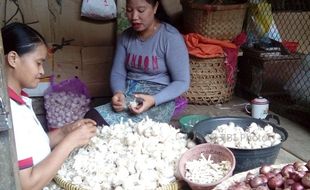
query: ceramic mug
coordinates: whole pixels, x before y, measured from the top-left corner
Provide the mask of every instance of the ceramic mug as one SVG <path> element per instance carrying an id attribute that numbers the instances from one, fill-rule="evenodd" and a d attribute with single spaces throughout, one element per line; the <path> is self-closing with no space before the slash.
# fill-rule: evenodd
<path id="1" fill-rule="evenodd" d="M 246 104 L 245 107 L 246 112 L 250 114 L 254 118 L 261 119 L 265 119 L 268 114 L 269 106 L 269 101 L 266 99 L 262 97 L 259 97 L 252 100 L 251 103 Z M 251 109 L 248 108 L 252 107 L 251 108 Z"/>

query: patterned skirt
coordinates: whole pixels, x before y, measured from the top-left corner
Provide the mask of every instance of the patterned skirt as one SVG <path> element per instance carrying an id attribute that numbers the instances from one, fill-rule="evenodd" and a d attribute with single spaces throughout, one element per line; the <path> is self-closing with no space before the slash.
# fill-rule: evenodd
<path id="1" fill-rule="evenodd" d="M 175 100 L 170 101 L 151 108 L 147 111 L 137 115 L 133 114 L 127 109 L 122 112 L 115 112 L 112 107 L 111 103 L 108 103 L 94 108 L 97 110 L 97 111 L 109 125 L 112 125 L 127 121 L 130 119 L 135 122 L 139 122 L 146 117 L 148 117 L 155 121 L 169 123 L 173 115 L 175 107 Z M 156 83 L 147 81 L 141 81 L 127 80 L 127 87 L 125 95 L 126 104 L 133 100 L 133 94 L 139 93 L 142 94 L 147 94 L 152 95 L 156 94 L 166 87 L 166 85 Z"/>

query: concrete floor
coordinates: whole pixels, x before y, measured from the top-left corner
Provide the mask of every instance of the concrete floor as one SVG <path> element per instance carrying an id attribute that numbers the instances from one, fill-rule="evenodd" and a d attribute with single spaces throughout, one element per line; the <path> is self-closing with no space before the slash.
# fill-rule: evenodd
<path id="1" fill-rule="evenodd" d="M 278 156 L 276 160 L 275 164 L 289 163 L 297 161 L 306 161 L 310 160 L 310 128 L 305 127 L 298 124 L 283 117 L 279 116 L 280 120 L 280 127 L 284 128 L 288 133 L 288 139 L 283 143 Z M 178 125 L 178 120 L 181 116 L 189 114 L 202 114 L 207 115 L 211 117 L 222 116 L 242 116 L 251 117 L 245 112 L 244 107 L 246 103 L 249 103 L 245 100 L 237 97 L 233 97 L 232 100 L 227 103 L 223 104 L 213 105 L 208 106 L 206 105 L 195 105 L 189 104 L 187 108 L 178 116 L 174 118 L 171 124 Z M 273 114 L 275 113 L 269 112 Z"/>

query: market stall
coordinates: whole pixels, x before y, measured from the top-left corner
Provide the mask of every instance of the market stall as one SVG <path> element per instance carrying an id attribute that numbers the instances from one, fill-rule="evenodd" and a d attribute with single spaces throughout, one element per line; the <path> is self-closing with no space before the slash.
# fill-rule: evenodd
<path id="1" fill-rule="evenodd" d="M 296 99 L 301 99 L 295 93 L 292 76 L 298 75 L 301 63 L 304 59 L 304 52 L 292 53 L 286 55 L 260 56 L 254 49 L 244 48 L 242 53 L 240 48 L 245 42 L 245 33 L 242 32 L 248 6 L 248 2 L 244 1 L 231 5 L 205 4 L 200 1 L 183 0 L 174 3 L 171 1 L 162 3 L 172 16 L 180 31 L 184 31 L 184 38 L 190 54 L 191 74 L 191 87 L 182 97 L 187 101 L 179 112 L 175 114 L 170 123 L 156 122 L 148 118 L 140 122 L 124 122 L 111 126 L 98 126 L 96 136 L 92 138 L 90 144 L 73 151 L 50 184 L 44 190 L 75 189 L 79 190 L 98 189 L 156 189 L 160 190 L 197 188 L 216 189 L 239 188 L 234 186 L 241 184 L 249 188 L 270 185 L 266 178 L 258 185 L 246 180 L 246 175 L 250 172 L 258 176 L 261 165 L 268 165 L 281 170 L 285 164 L 297 165 L 290 174 L 281 174 L 285 179 L 279 186 L 289 185 L 309 187 L 309 148 L 307 144 L 310 134 L 303 128 L 294 129 L 297 125 L 280 116 L 281 123 L 275 123 L 264 118 L 254 118 L 244 110 L 250 99 L 236 99 L 234 95 L 236 84 L 240 85 L 249 92 L 257 96 L 273 94 L 294 94 Z M 49 58 L 44 66 L 46 71 L 39 88 L 28 90 L 34 101 L 34 110 L 46 131 L 58 130 L 60 126 L 82 118 L 90 108 L 110 100 L 112 94 L 109 85 L 109 77 L 117 38 L 120 32 L 128 26 L 125 20 L 125 1 L 116 1 L 117 15 L 112 14 L 103 20 L 81 17 L 82 1 L 45 1 L 33 0 L 29 1 L 7 1 L 0 3 L 0 8 L 5 10 L 4 20 L 9 20 L 17 5 L 19 13 L 11 18 L 22 21 L 39 30 L 46 38 L 50 47 Z M 10 154 L 13 143 L 9 128 L 9 117 L 2 117 L 6 112 L 5 108 L 1 115 L 0 138 L 4 138 L 6 152 L 11 164 L 1 158 L 0 166 L 5 162 L 5 171 L 11 175 L 17 173 L 14 154 Z M 279 80 L 270 74 L 284 65 L 294 68 L 285 72 L 279 72 Z M 0 177 L 8 187 L 18 186 L 18 177 L 14 180 Z M 276 104 L 265 99 L 264 105 L 265 113 L 275 115 L 267 106 Z M 205 27 L 205 23 L 215 25 L 223 22 L 226 27 L 235 27 L 230 30 L 226 28 L 220 30 L 221 26 Z M 261 104 L 252 101 L 250 105 L 253 113 L 255 106 Z M 1 99 L 5 100 L 6 91 L 1 89 Z M 286 185 L 286 178 L 292 178 L 293 182 Z M 211 55 L 208 46 L 216 47 Z M 194 147 L 205 147 L 197 153 Z M 182 21 L 178 15 L 185 11 Z M 193 114 L 200 116 L 191 121 Z M 173 3 L 177 4 L 176 9 L 171 8 Z M 309 100 L 301 95 L 303 102 Z M 182 116 L 190 116 L 182 120 Z"/>

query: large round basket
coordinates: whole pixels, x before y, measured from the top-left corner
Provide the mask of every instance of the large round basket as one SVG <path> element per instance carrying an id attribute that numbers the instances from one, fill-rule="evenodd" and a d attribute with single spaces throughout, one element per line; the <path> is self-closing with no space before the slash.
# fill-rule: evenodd
<path id="1" fill-rule="evenodd" d="M 220 39 L 226 39 L 230 40 L 239 34 L 242 30 L 243 24 L 245 17 L 247 6 L 247 4 L 220 5 L 212 5 L 200 3 L 196 3 L 191 0 L 181 0 L 182 5 L 183 9 L 183 25 L 185 32 L 189 33 L 192 32 L 201 34 L 207 36 L 211 38 Z"/>
<path id="2" fill-rule="evenodd" d="M 222 103 L 229 101 L 232 97 L 234 89 L 235 83 L 233 78 L 233 83 L 228 83 L 227 81 L 226 68 L 224 60 L 224 57 L 214 58 L 208 58 L 204 59 L 192 57 L 190 58 L 191 78 L 191 83 L 190 88 L 185 95 L 190 103 L 195 104 L 201 104 L 210 105 Z M 235 78 L 235 72 L 234 75 Z"/>
<path id="3" fill-rule="evenodd" d="M 66 190 L 86 190 L 82 188 L 67 181 L 63 179 L 58 175 L 57 174 L 54 178 L 54 181 L 62 188 Z M 174 182 L 169 184 L 169 185 L 155 189 L 158 190 L 176 190 L 181 189 L 182 185 L 183 186 L 181 181 L 176 181 Z"/>

